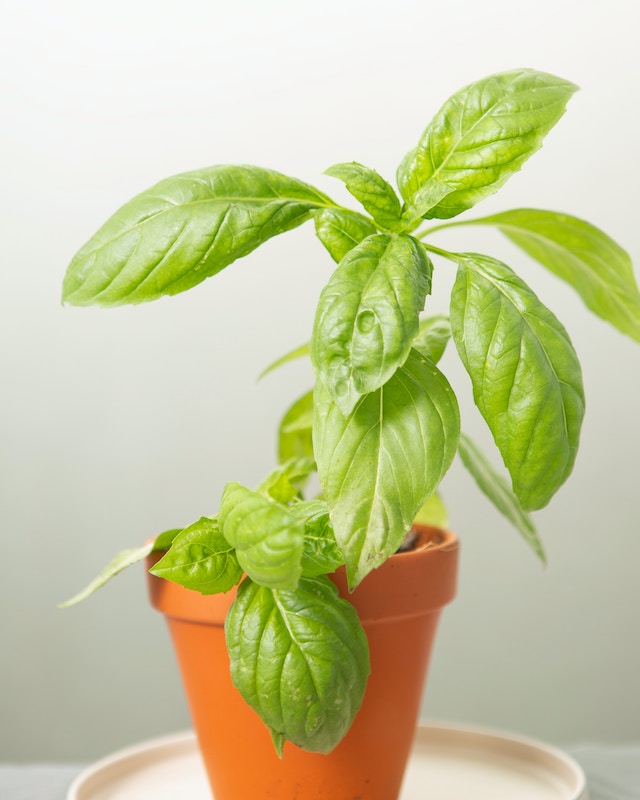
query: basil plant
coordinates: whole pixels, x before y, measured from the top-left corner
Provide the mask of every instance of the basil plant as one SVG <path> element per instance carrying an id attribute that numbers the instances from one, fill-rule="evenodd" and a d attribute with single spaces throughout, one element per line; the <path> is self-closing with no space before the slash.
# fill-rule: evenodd
<path id="1" fill-rule="evenodd" d="M 529 512 L 544 507 L 572 472 L 585 408 L 580 363 L 564 326 L 510 266 L 487 254 L 446 250 L 430 243 L 432 232 L 463 225 L 491 226 L 573 287 L 593 313 L 640 342 L 640 296 L 628 254 L 597 227 L 562 212 L 524 208 L 472 219 L 457 219 L 499 189 L 540 147 L 577 87 L 566 80 L 528 68 L 493 75 L 463 88 L 446 101 L 397 169 L 398 193 L 379 173 L 357 162 L 334 164 L 326 173 L 344 183 L 362 209 L 346 208 L 305 182 L 256 166 L 214 166 L 164 179 L 120 208 L 73 258 L 64 280 L 63 299 L 70 304 L 110 306 L 143 302 L 189 290 L 277 235 L 309 222 L 335 265 L 319 299 L 310 343 L 279 359 L 310 356 L 316 385 L 285 412 L 279 433 L 279 464 L 257 489 L 230 482 L 223 491 L 217 515 L 161 535 L 153 545 L 120 553 L 93 583 L 68 603 L 82 599 L 115 574 L 155 549 L 166 551 L 151 572 L 207 595 L 239 588 L 225 627 L 234 683 L 270 729 L 279 753 L 287 739 L 310 751 L 329 752 L 345 735 L 361 703 L 369 670 L 367 641 L 351 603 L 340 598 L 328 575 L 344 564 L 351 589 L 399 549 L 421 509 L 437 504 L 436 490 L 457 454 L 486 494 L 543 559 L 544 554 Z M 506 480 L 460 429 L 458 402 L 437 362 L 451 338 L 472 384 L 474 400 L 494 439 L 511 481 Z M 451 261 L 457 270 L 448 315 L 423 315 L 432 284 L 434 261 Z M 306 499 L 303 488 L 312 472 L 318 472 L 322 495 Z"/>

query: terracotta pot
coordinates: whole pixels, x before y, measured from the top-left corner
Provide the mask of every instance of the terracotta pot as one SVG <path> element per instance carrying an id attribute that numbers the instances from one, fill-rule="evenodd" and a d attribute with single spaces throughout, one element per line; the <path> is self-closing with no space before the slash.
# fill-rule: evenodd
<path id="1" fill-rule="evenodd" d="M 394 556 L 365 579 L 352 595 L 348 593 L 343 569 L 331 576 L 342 594 L 355 605 L 369 640 L 372 669 L 362 706 L 348 734 L 330 755 L 312 754 L 286 743 L 282 760 L 275 753 L 268 730 L 231 683 L 223 624 L 228 610 L 235 594 L 205 596 L 149 574 L 149 587 L 152 605 L 166 615 L 186 690 L 189 707 L 215 800 L 308 800 L 319 798 L 330 800 L 394 800 L 398 797 L 418 718 L 427 667 L 440 610 L 455 594 L 458 542 L 454 534 L 421 527 L 417 549 Z"/>

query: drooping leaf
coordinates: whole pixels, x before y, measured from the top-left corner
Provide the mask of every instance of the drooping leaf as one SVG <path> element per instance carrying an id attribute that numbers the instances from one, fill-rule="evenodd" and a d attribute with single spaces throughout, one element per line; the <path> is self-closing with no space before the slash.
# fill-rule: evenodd
<path id="1" fill-rule="evenodd" d="M 420 320 L 418 333 L 412 342 L 412 347 L 420 352 L 424 356 L 434 363 L 438 363 L 444 353 L 447 344 L 451 337 L 451 328 L 449 317 L 443 314 L 439 314 Z"/>
<path id="2" fill-rule="evenodd" d="M 310 391 L 295 402 L 287 411 L 281 421 L 278 434 L 278 453 L 279 461 L 284 462 L 291 458 L 313 458 L 312 430 L 313 422 L 313 392 Z"/>
<path id="3" fill-rule="evenodd" d="M 514 494 L 505 478 L 497 473 L 490 462 L 467 435 L 461 434 L 458 446 L 458 452 L 463 463 L 474 479 L 481 490 L 500 512 L 512 523 L 542 562 L 546 564 L 546 558 L 543 546 L 530 515 L 523 509 L 518 499 Z"/>
<path id="4" fill-rule="evenodd" d="M 308 219 L 312 210 L 334 205 L 327 197 L 309 185 L 271 170 L 250 166 L 234 166 L 222 165 L 181 174 L 164 180 L 136 197 L 115 213 L 76 255 L 69 266 L 63 285 L 63 300 L 75 305 L 116 305 L 153 300 L 163 295 L 173 295 L 190 288 L 218 272 L 238 258 L 245 256 L 271 237 L 296 227 Z"/>
<path id="5" fill-rule="evenodd" d="M 277 359 L 266 367 L 259 376 L 259 379 L 261 379 L 271 372 L 283 365 L 291 361 L 308 356 L 310 351 L 309 344 L 305 343 Z"/>
<path id="6" fill-rule="evenodd" d="M 236 483 L 228 483 L 224 489 L 220 504 L 219 523 L 224 537 L 235 550 L 239 564 L 256 583 L 274 589 L 295 588 L 302 572 L 301 564 L 304 535 L 304 521 L 289 513 L 287 509 Z"/>
<path id="7" fill-rule="evenodd" d="M 301 488 L 307 480 L 311 473 L 315 471 L 315 462 L 313 458 L 304 457 L 300 458 L 293 457 L 281 464 L 262 482 L 257 491 L 280 504 L 286 505 L 300 494 Z"/>
<path id="8" fill-rule="evenodd" d="M 90 582 L 84 589 L 66 601 L 59 604 L 60 608 L 70 607 L 86 599 L 110 580 L 125 569 L 145 559 L 150 553 L 168 548 L 174 538 L 182 529 L 177 528 L 167 531 L 161 534 L 153 541 L 148 542 L 140 547 L 123 550 L 114 557 L 95 579 Z"/>
<path id="9" fill-rule="evenodd" d="M 393 188 L 375 171 L 356 162 L 337 164 L 326 170 L 326 174 L 344 181 L 347 189 L 362 205 L 365 209 L 381 227 L 391 231 L 396 231 L 402 226 L 401 217 L 402 211 L 400 202 Z"/>
<path id="10" fill-rule="evenodd" d="M 237 599 L 230 610 L 225 627 L 233 682 L 244 698 L 281 741 L 281 736 L 312 752 L 328 753 L 338 744 L 349 728 L 361 704 L 370 668 L 367 641 L 353 606 L 339 597 L 336 587 L 325 577 L 305 578 L 301 579 L 297 589 L 274 591 L 245 580 L 240 586 Z"/>
<path id="11" fill-rule="evenodd" d="M 555 274 L 571 285 L 580 295 L 588 308 L 622 332 L 640 342 L 640 295 L 629 254 L 605 233 L 589 223 L 566 214 L 538 209 L 518 209 L 475 220 L 469 223 L 496 226 L 513 242 Z"/>
<path id="12" fill-rule="evenodd" d="M 407 235 L 379 234 L 365 239 L 345 256 L 322 292 L 319 300 L 311 343 L 311 357 L 314 368 L 345 415 L 349 414 L 361 396 L 377 389 L 385 383 L 408 356 L 412 341 L 418 331 L 418 317 L 430 289 L 432 266 L 421 244 Z"/>
<path id="13" fill-rule="evenodd" d="M 372 221 L 357 213 L 346 209 L 332 208 L 323 208 L 312 212 L 317 237 L 325 247 L 334 260 L 339 263 L 349 251 L 367 237 L 376 233 L 376 228 Z"/>
<path id="14" fill-rule="evenodd" d="M 354 587 L 373 569 L 379 566 L 397 550 L 426 499 L 437 487 L 450 465 L 456 451 L 459 427 L 458 405 L 451 387 L 435 365 L 416 351 L 412 351 L 405 363 L 382 388 L 363 397 L 346 419 L 321 380 L 317 381 L 315 398 L 314 445 L 321 484 L 329 507 L 335 535 L 346 563 L 350 587 Z"/>
<path id="15" fill-rule="evenodd" d="M 513 490 L 525 510 L 543 508 L 571 472 L 577 451 L 581 424 L 584 413 L 584 395 L 578 359 L 564 327 L 540 301 L 529 287 L 505 265 L 489 257 L 475 254 L 459 255 L 459 266 L 451 300 L 451 322 L 455 344 L 472 382 L 475 402 L 490 428 L 512 480 Z"/>
<path id="16" fill-rule="evenodd" d="M 552 75 L 528 69 L 519 69 L 490 76 L 463 88 L 446 101 L 424 132 L 417 147 L 406 156 L 398 171 L 399 188 L 406 201 L 405 219 L 418 221 L 422 217 L 450 218 L 469 208 L 496 191 L 541 147 L 544 138 L 564 113 L 568 101 L 577 88 L 574 84 Z"/>
<path id="17" fill-rule="evenodd" d="M 323 500 L 315 499 L 294 504 L 290 507 L 290 511 L 304 520 L 305 524 L 304 545 L 302 561 L 303 576 L 313 577 L 334 572 L 343 562 L 342 555 L 336 541 L 330 519 L 328 506 Z"/>
<path id="18" fill-rule="evenodd" d="M 174 540 L 171 548 L 150 571 L 154 575 L 174 582 L 203 594 L 225 593 L 238 584 L 244 574 L 234 550 L 223 536 L 216 518 L 203 517 L 195 523 L 183 530 Z"/>

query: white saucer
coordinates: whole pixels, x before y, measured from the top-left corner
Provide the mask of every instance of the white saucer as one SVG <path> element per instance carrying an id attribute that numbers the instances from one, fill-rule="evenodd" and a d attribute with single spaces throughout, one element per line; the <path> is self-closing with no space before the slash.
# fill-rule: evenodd
<path id="1" fill-rule="evenodd" d="M 423 725 L 418 728 L 414 747 L 400 800 L 588 800 L 584 773 L 575 761 L 562 752 L 541 742 L 486 729 L 441 725 Z M 175 800 L 182 797 L 191 800 L 212 800 L 206 777 L 193 732 L 189 731 L 147 741 L 113 754 L 91 766 L 79 775 L 69 789 L 67 800 Z"/>

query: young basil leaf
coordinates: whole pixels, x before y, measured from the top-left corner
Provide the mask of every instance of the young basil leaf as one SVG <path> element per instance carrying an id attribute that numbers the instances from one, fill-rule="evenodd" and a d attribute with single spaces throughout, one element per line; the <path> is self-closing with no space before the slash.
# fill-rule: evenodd
<path id="1" fill-rule="evenodd" d="M 293 504 L 290 508 L 291 513 L 305 520 L 305 535 L 302 562 L 303 575 L 309 577 L 333 573 L 343 562 L 342 555 L 337 544 L 329 516 L 329 511 L 326 502 L 317 499 Z"/>
<path id="2" fill-rule="evenodd" d="M 343 180 L 347 189 L 362 205 L 365 209 L 381 227 L 391 231 L 397 231 L 402 227 L 401 217 L 402 211 L 400 202 L 394 190 L 376 171 L 355 162 L 337 164 L 326 170 L 325 174 Z"/>
<path id="3" fill-rule="evenodd" d="M 447 344 L 451 336 L 451 327 L 448 315 L 441 314 L 431 316 L 427 318 L 420 320 L 418 333 L 412 343 L 412 347 L 428 359 L 434 363 L 438 363 L 444 353 Z"/>
<path id="4" fill-rule="evenodd" d="M 372 221 L 357 213 L 346 209 L 332 208 L 325 208 L 312 211 L 317 237 L 325 247 L 333 259 L 339 263 L 353 247 L 369 236 L 374 234 L 378 231 Z"/>
<path id="5" fill-rule="evenodd" d="M 110 580 L 125 569 L 143 560 L 152 552 L 165 549 L 170 546 L 172 541 L 183 530 L 178 528 L 169 530 L 161 534 L 153 541 L 148 542 L 141 547 L 123 550 L 114 557 L 93 581 L 89 583 L 84 589 L 63 603 L 58 604 L 58 608 L 66 608 L 76 604 L 86 599 Z"/>
<path id="6" fill-rule="evenodd" d="M 289 513 L 287 509 L 268 500 L 257 492 L 253 492 L 237 483 L 228 483 L 223 492 L 219 514 L 220 527 L 225 538 L 235 549 L 239 564 L 256 583 L 273 589 L 290 589 L 296 587 L 302 571 L 301 564 L 304 535 L 304 521 Z"/>
<path id="7" fill-rule="evenodd" d="M 551 271 L 575 288 L 589 309 L 622 332 L 640 342 L 640 292 L 634 276 L 632 263 L 628 253 L 605 233 L 589 223 L 566 214 L 536 209 L 518 209 L 471 221 L 467 224 L 494 225 L 513 242 Z"/>
<path id="8" fill-rule="evenodd" d="M 584 409 L 584 396 L 579 361 L 566 331 L 550 310 L 543 305 L 529 287 L 505 265 L 489 257 L 475 254 L 459 255 L 459 267 L 451 298 L 451 321 L 454 341 L 464 365 L 471 378 L 475 401 L 491 431 L 512 479 L 513 489 L 524 509 L 533 510 L 544 506 L 570 474 L 576 455 Z"/>
<path id="9" fill-rule="evenodd" d="M 292 458 L 313 458 L 312 430 L 313 422 L 313 392 L 310 391 L 294 403 L 287 411 L 281 421 L 278 434 L 278 457 L 280 462 L 284 462 Z"/>
<path id="10" fill-rule="evenodd" d="M 316 469 L 314 458 L 291 458 L 279 466 L 262 482 L 257 491 L 280 504 L 286 505 L 299 495 L 302 487 L 310 475 Z"/>
<path id="11" fill-rule="evenodd" d="M 290 361 L 300 358 L 308 356 L 310 351 L 309 344 L 307 343 L 294 349 L 270 364 L 263 370 L 258 379 L 261 379 L 271 372 Z"/>
<path id="12" fill-rule="evenodd" d="M 326 577 L 306 578 L 301 579 L 297 589 L 274 591 L 245 580 L 227 617 L 225 628 L 233 682 L 247 702 L 278 737 L 283 737 L 311 752 L 328 753 L 339 743 L 349 728 L 361 704 L 370 668 L 367 639 L 352 605 L 339 597 L 336 587 Z"/>
<path id="13" fill-rule="evenodd" d="M 134 198 L 113 215 L 72 260 L 63 283 L 63 300 L 76 305 L 100 305 L 109 306 L 153 300 L 163 295 L 173 295 L 190 288 L 218 272 L 238 258 L 245 256 L 271 237 L 296 227 L 308 219 L 313 209 L 334 205 L 327 197 L 309 185 L 271 170 L 248 166 L 231 166 L 223 165 L 189 172 L 166 179 Z"/>
<path id="14" fill-rule="evenodd" d="M 377 389 L 385 383 L 408 356 L 413 338 L 418 333 L 418 317 L 431 286 L 432 265 L 422 245 L 411 237 L 400 234 L 379 234 L 367 238 L 345 256 L 320 295 L 311 343 L 311 358 L 316 373 L 325 384 L 344 415 L 349 414 L 361 396 Z"/>
<path id="15" fill-rule="evenodd" d="M 171 547 L 150 571 L 154 575 L 174 582 L 205 595 L 217 593 L 225 593 L 238 584 L 242 578 L 243 572 L 233 549 L 222 534 L 217 519 L 204 517 L 185 529 L 175 538 Z"/>
<path id="16" fill-rule="evenodd" d="M 371 570 L 379 566 L 398 549 L 423 503 L 437 487 L 456 454 L 459 426 L 459 414 L 455 395 L 445 378 L 434 365 L 416 351 L 412 351 L 405 363 L 382 388 L 363 397 L 346 419 L 320 378 L 317 382 L 315 397 L 314 445 L 322 488 L 330 510 L 335 536 L 343 555 L 351 588 L 355 587 Z"/>
<path id="17" fill-rule="evenodd" d="M 450 218 L 471 207 L 499 189 L 541 145 L 545 136 L 563 115 L 568 101 L 577 89 L 575 85 L 552 75 L 528 69 L 520 69 L 490 76 L 463 88 L 446 101 L 424 132 L 417 147 L 406 156 L 398 171 L 399 188 L 406 201 L 405 219 L 412 223 L 422 217 Z"/>
<path id="18" fill-rule="evenodd" d="M 465 435 L 461 433 L 458 448 L 458 452 L 464 465 L 468 470 L 481 490 L 500 512 L 512 523 L 542 562 L 546 564 L 546 558 L 543 546 L 530 515 L 524 510 L 505 479 L 497 473 L 489 461 L 471 440 Z"/>

